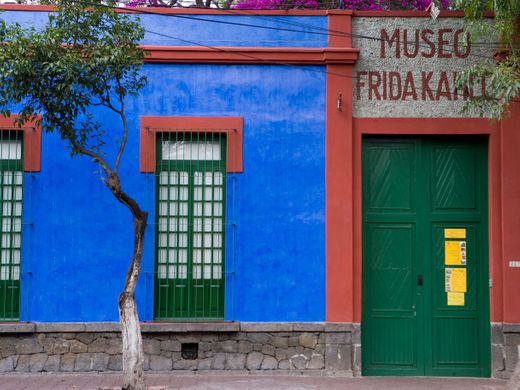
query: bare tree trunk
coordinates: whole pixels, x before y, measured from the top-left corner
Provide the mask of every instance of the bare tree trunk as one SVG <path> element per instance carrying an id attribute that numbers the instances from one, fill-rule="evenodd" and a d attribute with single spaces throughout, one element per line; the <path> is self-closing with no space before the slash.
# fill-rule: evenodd
<path id="1" fill-rule="evenodd" d="M 134 248 L 132 261 L 127 273 L 124 291 L 120 294 L 119 301 L 119 309 L 122 337 L 122 352 L 123 386 L 123 390 L 145 390 L 143 363 L 144 363 L 144 358 L 140 326 L 135 299 L 135 288 L 139 277 L 143 251 L 144 238 L 147 220 L 147 213 L 141 211 L 135 202 L 128 202 L 129 199 L 125 199 L 126 193 L 121 200 L 131 209 L 134 219 Z"/>
<path id="2" fill-rule="evenodd" d="M 506 386 L 506 390 L 520 390 L 520 346 L 518 346 L 518 360 L 512 375 L 509 380 Z"/>

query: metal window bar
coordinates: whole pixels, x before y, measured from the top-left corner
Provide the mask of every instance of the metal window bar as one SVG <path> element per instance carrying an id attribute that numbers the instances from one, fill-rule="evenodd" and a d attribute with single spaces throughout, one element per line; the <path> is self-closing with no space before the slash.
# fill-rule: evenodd
<path id="1" fill-rule="evenodd" d="M 16 130 L 0 130 L 0 222 L 1 226 L 0 245 L 0 321 L 18 321 L 20 316 L 20 296 L 22 228 L 23 192 L 23 132 Z"/>
<path id="2" fill-rule="evenodd" d="M 225 256 L 226 142 L 226 132 L 199 133 L 193 132 L 164 132 L 158 134 L 157 145 L 156 246 L 155 279 L 155 319 L 222 319 L 224 314 Z"/>

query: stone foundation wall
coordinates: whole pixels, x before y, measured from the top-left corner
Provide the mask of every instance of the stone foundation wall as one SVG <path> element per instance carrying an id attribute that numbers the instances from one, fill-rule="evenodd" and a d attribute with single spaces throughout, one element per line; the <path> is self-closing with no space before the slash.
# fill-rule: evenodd
<path id="1" fill-rule="evenodd" d="M 520 324 L 512 324 L 492 323 L 491 326 L 492 334 L 491 332 L 492 368 L 492 376 L 496 378 L 509 379 L 519 358 L 520 332 Z"/>
<path id="2" fill-rule="evenodd" d="M 143 324 L 142 328 L 145 357 L 144 370 L 162 371 L 177 370 L 239 370 L 243 371 L 270 370 L 309 370 L 339 373 L 347 375 L 359 375 L 361 362 L 359 324 L 304 323 L 172 323 L 168 324 Z M 116 371 L 121 370 L 121 341 L 118 323 L 89 324 L 32 324 L 0 325 L 0 372 L 57 372 Z"/>

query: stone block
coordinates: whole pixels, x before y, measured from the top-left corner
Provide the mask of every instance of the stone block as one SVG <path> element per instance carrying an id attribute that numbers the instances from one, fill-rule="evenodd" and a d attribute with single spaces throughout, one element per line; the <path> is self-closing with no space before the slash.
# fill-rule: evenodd
<path id="1" fill-rule="evenodd" d="M 69 343 L 69 349 L 71 353 L 76 353 L 76 354 L 89 352 L 88 351 L 88 346 L 82 342 L 77 340 L 71 340 Z"/>
<path id="2" fill-rule="evenodd" d="M 171 370 L 173 367 L 172 360 L 173 359 L 158 355 L 151 355 L 150 358 L 150 370 L 157 371 L 162 371 Z"/>
<path id="3" fill-rule="evenodd" d="M 258 332 L 262 333 L 271 332 L 290 332 L 293 330 L 292 323 L 268 322 L 257 322 L 259 323 L 251 322 L 252 323 L 245 322 L 240 323 L 240 331 L 245 332 Z"/>
<path id="4" fill-rule="evenodd" d="M 117 322 L 91 322 L 85 324 L 85 331 L 88 332 L 97 333 L 120 332 L 121 330 L 120 324 Z"/>
<path id="5" fill-rule="evenodd" d="M 318 336 L 314 334 L 305 332 L 299 336 L 299 345 L 303 347 L 312 349 L 317 345 L 318 341 Z"/>
<path id="6" fill-rule="evenodd" d="M 109 357 L 110 356 L 104 353 L 93 353 L 92 356 L 92 364 L 91 366 L 93 371 L 106 371 L 108 366 Z"/>
<path id="7" fill-rule="evenodd" d="M 0 372 L 10 372 L 14 371 L 16 363 L 17 363 L 17 357 L 15 356 L 9 356 L 0 360 Z"/>
<path id="8" fill-rule="evenodd" d="M 61 356 L 59 355 L 50 355 L 52 356 L 48 356 L 48 358 L 45 363 L 43 370 L 47 372 L 59 372 L 60 370 L 60 366 Z"/>
<path id="9" fill-rule="evenodd" d="M 501 345 L 492 345 L 491 347 L 492 363 L 492 370 L 493 372 L 497 371 L 501 371 L 505 370 L 505 364 L 504 347 Z"/>
<path id="10" fill-rule="evenodd" d="M 238 352 L 241 353 L 246 354 L 252 351 L 253 351 L 253 347 L 250 341 L 239 341 L 238 344 Z"/>
<path id="11" fill-rule="evenodd" d="M 74 366 L 74 371 L 79 372 L 83 372 L 92 371 L 92 354 L 88 353 L 81 353 L 77 354 L 76 359 Z"/>
<path id="12" fill-rule="evenodd" d="M 295 347 L 300 345 L 299 342 L 299 337 L 297 336 L 292 336 L 288 338 L 288 346 L 291 347 Z"/>
<path id="13" fill-rule="evenodd" d="M 144 353 L 152 355 L 159 355 L 161 351 L 161 341 L 155 339 L 149 338 L 147 338 L 143 340 L 143 349 Z"/>
<path id="14" fill-rule="evenodd" d="M 333 333 L 326 333 L 325 336 L 325 342 L 328 344 L 339 344 L 343 345 L 349 343 L 350 345 L 350 333 L 340 332 L 335 332 Z M 349 336 L 347 339 L 347 335 Z"/>
<path id="15" fill-rule="evenodd" d="M 321 322 L 296 322 L 292 324 L 293 326 L 293 331 L 314 332 L 323 332 L 325 329 L 325 323 Z"/>
<path id="16" fill-rule="evenodd" d="M 160 349 L 164 351 L 176 352 L 180 352 L 181 350 L 181 344 L 179 341 L 175 340 L 166 340 L 160 342 Z"/>
<path id="17" fill-rule="evenodd" d="M 272 340 L 272 345 L 277 348 L 287 348 L 288 346 L 288 337 L 284 337 L 274 336 Z"/>
<path id="18" fill-rule="evenodd" d="M 509 346 L 515 346 L 520 345 L 520 333 L 505 333 L 504 336 L 504 345 Z"/>
<path id="19" fill-rule="evenodd" d="M 191 323 L 187 323 L 187 331 L 190 332 L 236 332 L 240 331 L 240 324 L 237 322 L 195 322 Z"/>
<path id="20" fill-rule="evenodd" d="M 122 344 L 121 339 L 117 338 L 111 338 L 106 340 L 106 348 L 105 352 L 108 354 L 113 355 L 121 354 L 122 352 Z"/>
<path id="21" fill-rule="evenodd" d="M 96 339 L 93 342 L 88 345 L 88 352 L 98 353 L 102 352 L 105 352 L 106 348 L 106 340 L 104 337 L 100 337 Z"/>
<path id="22" fill-rule="evenodd" d="M 271 356 L 265 356 L 262 362 L 261 367 L 262 370 L 272 370 L 277 369 L 278 365 L 278 363 L 277 359 Z"/>
<path id="23" fill-rule="evenodd" d="M 358 324 L 348 323 L 338 323 L 329 322 L 325 323 L 325 331 L 328 332 L 352 332 L 355 328 L 360 326 Z"/>
<path id="24" fill-rule="evenodd" d="M 47 354 L 39 353 L 41 354 L 34 354 L 30 356 L 29 365 L 29 371 L 32 372 L 39 372 L 43 371 L 46 362 L 48 358 Z"/>
<path id="25" fill-rule="evenodd" d="M 20 355 L 16 361 L 15 364 L 15 371 L 18 372 L 28 372 L 29 370 L 29 366 L 30 356 L 32 355 Z"/>
<path id="26" fill-rule="evenodd" d="M 286 349 L 278 348 L 280 349 L 276 349 L 275 353 L 275 357 L 280 361 L 281 360 L 287 359 L 288 356 L 287 349 Z"/>
<path id="27" fill-rule="evenodd" d="M 317 370 L 324 369 L 325 365 L 323 356 L 319 354 L 312 354 L 311 358 L 307 366 L 307 368 L 313 370 Z"/>
<path id="28" fill-rule="evenodd" d="M 351 343 L 356 344 L 361 344 L 361 326 L 358 324 L 353 324 L 353 329 L 351 333 Z"/>
<path id="29" fill-rule="evenodd" d="M 491 323 L 491 343 L 494 344 L 498 344 L 503 345 L 504 343 L 504 336 L 502 323 Z"/>
<path id="30" fill-rule="evenodd" d="M 69 340 L 65 340 L 61 338 L 56 338 L 58 339 L 51 339 L 49 340 L 54 340 L 53 342 L 52 349 L 51 353 L 56 354 L 64 354 L 70 351 L 70 342 Z"/>
<path id="31" fill-rule="evenodd" d="M 72 353 L 69 353 L 62 355 L 60 365 L 60 371 L 65 372 L 72 372 L 74 369 L 76 357 L 76 355 Z"/>
<path id="32" fill-rule="evenodd" d="M 256 370 L 260 369 L 262 362 L 264 358 L 263 354 L 259 352 L 254 351 L 247 354 L 246 363 L 246 368 L 249 370 Z"/>
<path id="33" fill-rule="evenodd" d="M 17 339 L 12 337 L 4 337 L 0 338 L 0 357 L 3 358 L 16 354 L 16 343 Z"/>
<path id="34" fill-rule="evenodd" d="M 278 365 L 278 369 L 283 370 L 287 370 L 291 369 L 291 364 L 289 360 L 285 359 L 280 361 L 279 361 Z"/>
<path id="35" fill-rule="evenodd" d="M 248 333 L 247 336 L 248 340 L 253 343 L 266 344 L 272 344 L 273 342 L 273 336 L 267 333 Z"/>
<path id="36" fill-rule="evenodd" d="M 325 359 L 326 369 L 330 371 L 347 371 L 351 372 L 352 368 L 351 359 L 351 345 L 337 345 L 327 344 L 325 354 Z"/>
<path id="37" fill-rule="evenodd" d="M 519 351 L 517 346 L 505 346 L 505 369 L 508 371 L 513 371 L 516 364 L 518 360 Z"/>
<path id="38" fill-rule="evenodd" d="M 58 333 L 69 332 L 73 333 L 78 332 L 85 332 L 85 323 L 63 323 L 55 322 L 53 323 L 35 323 L 35 332 L 50 333 Z"/>
<path id="39" fill-rule="evenodd" d="M 233 340 L 227 340 L 225 341 L 217 342 L 213 344 L 213 351 L 218 352 L 222 352 L 231 353 L 238 352 L 238 342 Z"/>
<path id="40" fill-rule="evenodd" d="M 12 333 L 16 334 L 25 333 L 34 333 L 36 328 L 36 327 L 34 323 L 15 323 L 9 324 L 5 323 L 7 324 L 0 324 L 0 333 Z"/>
<path id="41" fill-rule="evenodd" d="M 228 370 L 244 370 L 245 366 L 246 359 L 246 355 L 244 354 L 236 353 L 232 353 L 227 355 L 225 367 Z"/>
<path id="42" fill-rule="evenodd" d="M 76 340 L 84 344 L 89 344 L 95 340 L 98 336 L 97 334 L 90 332 L 85 332 L 83 333 L 78 333 L 75 338 L 76 338 Z"/>
<path id="43" fill-rule="evenodd" d="M 213 359 L 209 358 L 205 358 L 207 359 L 199 359 L 198 362 L 197 369 L 200 370 L 210 370 L 212 365 Z"/>
<path id="44" fill-rule="evenodd" d="M 198 364 L 197 360 L 196 360 L 179 359 L 174 362 L 173 367 L 174 369 L 179 370 L 196 370 L 198 366 Z"/>
<path id="45" fill-rule="evenodd" d="M 43 346 L 38 342 L 37 338 L 24 338 L 19 341 L 16 345 L 15 349 L 18 354 L 30 354 L 39 353 L 43 352 Z"/>
<path id="46" fill-rule="evenodd" d="M 212 368 L 216 370 L 223 370 L 225 369 L 226 355 L 225 353 L 216 353 L 213 359 L 213 364 Z"/>
<path id="47" fill-rule="evenodd" d="M 361 363 L 362 349 L 360 343 L 352 346 L 353 356 L 352 361 L 353 359 L 352 368 L 354 374 L 360 374 L 361 372 Z"/>
<path id="48" fill-rule="evenodd" d="M 299 355 L 295 355 L 291 356 L 290 361 L 294 368 L 299 370 L 303 370 L 306 368 L 308 360 L 306 356 L 302 354 L 297 354 Z"/>
<path id="49" fill-rule="evenodd" d="M 111 355 L 108 360 L 107 369 L 113 371 L 121 371 L 122 369 L 122 356 L 120 355 Z"/>
<path id="50" fill-rule="evenodd" d="M 263 346 L 261 351 L 262 353 L 262 354 L 270 356 L 275 356 L 276 349 L 274 346 L 267 344 Z"/>

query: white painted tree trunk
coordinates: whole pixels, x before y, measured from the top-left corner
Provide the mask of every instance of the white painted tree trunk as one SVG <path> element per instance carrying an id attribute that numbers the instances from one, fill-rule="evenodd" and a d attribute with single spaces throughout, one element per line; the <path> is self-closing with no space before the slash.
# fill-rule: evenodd
<path id="1" fill-rule="evenodd" d="M 506 386 L 506 390 L 520 390 L 520 346 L 518 346 L 518 360 L 512 375 L 509 380 Z"/>
<path id="2" fill-rule="evenodd" d="M 141 334 L 139 320 L 134 296 L 122 293 L 120 297 L 119 307 L 122 338 L 122 357 L 123 379 L 123 390 L 145 390 L 143 365 L 144 359 Z"/>

